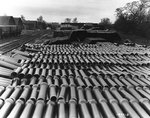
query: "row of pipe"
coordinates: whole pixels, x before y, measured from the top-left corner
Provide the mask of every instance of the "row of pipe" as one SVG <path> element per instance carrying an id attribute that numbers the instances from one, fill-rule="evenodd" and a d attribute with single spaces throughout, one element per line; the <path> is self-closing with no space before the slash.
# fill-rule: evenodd
<path id="1" fill-rule="evenodd" d="M 32 118 L 43 118 L 54 117 L 56 114 L 58 118 L 78 118 L 78 114 L 80 117 L 87 118 L 105 118 L 103 117 L 110 118 L 124 118 L 128 117 L 133 118 L 149 118 L 150 116 L 150 104 L 148 95 L 150 95 L 150 94 L 147 93 L 147 97 L 143 96 L 146 92 L 145 93 L 142 87 L 141 89 L 140 87 L 135 88 L 131 87 L 125 88 L 121 87 L 117 89 L 116 87 L 111 87 L 110 89 L 106 87 L 102 89 L 98 88 L 100 87 L 95 87 L 92 89 L 88 87 L 86 88 L 79 87 L 77 88 L 73 86 L 70 87 L 70 99 L 67 100 L 63 97 L 67 97 L 68 92 L 64 92 L 66 91 L 66 86 L 63 86 L 60 88 L 59 95 L 55 95 L 58 94 L 52 88 L 50 91 L 46 91 L 46 90 L 48 86 L 46 83 L 42 83 L 39 87 L 35 84 L 32 88 L 29 86 L 22 87 L 18 86 L 14 88 L 14 87 L 10 86 L 6 88 L 2 87 L 0 89 L 1 95 L 0 100 L 1 106 L 0 110 L 1 118 L 28 118 L 32 116 Z M 53 98 L 46 98 L 46 93 L 50 93 L 54 95 L 55 96 L 59 96 L 57 100 Z M 149 90 L 149 88 L 145 87 L 147 88 L 144 88 Z M 28 94 L 31 93 L 30 95 Z"/>

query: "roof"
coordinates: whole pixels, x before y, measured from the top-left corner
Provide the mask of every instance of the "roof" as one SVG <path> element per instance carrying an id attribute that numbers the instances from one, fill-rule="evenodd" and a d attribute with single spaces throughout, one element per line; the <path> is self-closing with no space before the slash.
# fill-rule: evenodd
<path id="1" fill-rule="evenodd" d="M 15 21 L 13 17 L 11 16 L 0 16 L 0 25 L 15 25 Z"/>

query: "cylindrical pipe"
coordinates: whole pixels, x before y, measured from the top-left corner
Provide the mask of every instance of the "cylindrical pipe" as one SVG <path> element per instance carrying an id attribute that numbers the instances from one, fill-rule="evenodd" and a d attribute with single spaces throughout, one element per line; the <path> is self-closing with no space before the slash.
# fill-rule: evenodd
<path id="1" fill-rule="evenodd" d="M 66 112 L 65 101 L 63 100 L 59 100 L 58 103 L 59 104 L 58 109 L 58 118 L 66 118 L 67 116 L 66 117 Z"/>
<path id="2" fill-rule="evenodd" d="M 18 68 L 14 70 L 11 74 L 12 77 L 14 78 L 15 77 L 21 72 L 22 68 L 20 67 L 18 67 Z"/>
<path id="3" fill-rule="evenodd" d="M 57 100 L 56 87 L 56 86 L 52 84 L 50 87 L 50 100 L 55 102 Z"/>
<path id="4" fill-rule="evenodd" d="M 98 80 L 103 87 L 108 87 L 108 85 L 104 80 L 102 76 L 103 75 L 99 75 L 97 76 Z"/>
<path id="5" fill-rule="evenodd" d="M 35 69 L 31 68 L 30 68 L 26 76 L 27 79 L 28 77 L 28 79 L 32 77 L 33 73 L 33 70 Z"/>
<path id="6" fill-rule="evenodd" d="M 30 118 L 33 111 L 34 106 L 34 102 L 33 101 L 29 99 L 26 103 L 26 105 L 22 113 L 21 114 L 20 118 Z"/>
<path id="7" fill-rule="evenodd" d="M 90 103 L 91 109 L 92 107 L 93 118 L 103 118 L 102 115 L 98 109 L 97 104 L 95 100 L 92 100 Z"/>
<path id="8" fill-rule="evenodd" d="M 38 77 L 35 76 L 31 77 L 29 85 L 32 85 L 36 84 L 37 80 L 37 78 Z"/>
<path id="9" fill-rule="evenodd" d="M 69 118 L 78 118 L 77 106 L 77 102 L 76 101 L 72 99 L 72 100 L 69 101 Z"/>
<path id="10" fill-rule="evenodd" d="M 32 91 L 30 97 L 30 99 L 34 100 L 35 102 L 37 98 L 37 93 L 38 95 L 37 91 L 38 93 L 37 89 L 38 91 L 38 86 L 39 85 L 35 84 L 32 86 Z"/>
<path id="11" fill-rule="evenodd" d="M 23 79 L 28 71 L 28 68 L 24 68 L 21 73 L 19 73 L 18 77 L 22 79 L 22 77 Z"/>
<path id="12" fill-rule="evenodd" d="M 54 118 L 55 116 L 54 117 L 55 114 L 55 110 L 54 112 L 55 108 L 55 102 L 53 102 L 49 100 L 47 103 L 47 105 L 44 118 Z"/>
<path id="13" fill-rule="evenodd" d="M 26 101 L 28 98 L 30 93 L 31 87 L 28 85 L 27 84 L 24 88 L 24 89 L 20 97 L 19 98 L 24 101 Z"/>
<path id="14" fill-rule="evenodd" d="M 45 100 L 47 92 L 47 87 L 48 87 L 47 83 L 43 82 L 40 84 L 40 89 L 38 97 L 38 100 Z"/>
<path id="15" fill-rule="evenodd" d="M 70 76 L 68 77 L 70 84 L 70 86 L 73 86 L 71 85 L 76 86 L 74 79 L 74 77 L 72 76 Z"/>
<path id="16" fill-rule="evenodd" d="M 61 87 L 60 93 L 58 99 L 58 100 L 62 99 L 65 100 L 65 98 L 67 91 L 67 86 L 62 84 Z"/>
<path id="17" fill-rule="evenodd" d="M 92 117 L 88 108 L 86 101 L 82 101 L 81 103 L 80 101 L 80 105 L 79 103 L 81 110 L 81 112 L 83 116 L 83 118 L 92 118 Z"/>
<path id="18" fill-rule="evenodd" d="M 43 112 L 45 104 L 43 100 L 38 100 L 36 103 L 35 109 L 33 114 L 32 118 L 42 118 L 43 114 Z"/>
<path id="19" fill-rule="evenodd" d="M 12 98 L 14 101 L 17 100 L 22 90 L 21 86 L 16 86 L 14 91 L 9 98 Z"/>
<path id="20" fill-rule="evenodd" d="M 52 85 L 53 84 L 53 80 L 52 76 L 48 75 L 46 78 L 48 85 Z"/>
<path id="21" fill-rule="evenodd" d="M 74 100 L 77 101 L 77 100 L 76 87 L 73 85 L 71 85 L 70 88 L 70 100 Z"/>
<path id="22" fill-rule="evenodd" d="M 19 118 L 20 114 L 20 111 L 21 113 L 23 106 L 24 108 L 24 101 L 23 101 L 19 99 L 19 100 L 16 101 L 16 103 L 14 107 L 10 113 L 7 118 Z"/>
<path id="23" fill-rule="evenodd" d="M 61 78 L 63 86 L 64 85 L 68 85 L 67 78 L 66 76 L 62 76 Z"/>
<path id="24" fill-rule="evenodd" d="M 4 100 L 9 97 L 12 92 L 14 88 L 12 86 L 8 86 L 7 88 L 6 86 L 6 89 L 0 97 L 0 98 Z"/>
<path id="25" fill-rule="evenodd" d="M 3 118 L 7 118 L 7 117 L 9 114 L 14 104 L 14 100 L 13 100 L 9 98 L 5 100 L 5 104 L 3 106 L 0 111 L 0 117 Z"/>
<path id="26" fill-rule="evenodd" d="M 86 101 L 83 91 L 83 89 L 81 86 L 77 87 L 78 93 L 78 95 L 79 103 L 83 101 Z"/>

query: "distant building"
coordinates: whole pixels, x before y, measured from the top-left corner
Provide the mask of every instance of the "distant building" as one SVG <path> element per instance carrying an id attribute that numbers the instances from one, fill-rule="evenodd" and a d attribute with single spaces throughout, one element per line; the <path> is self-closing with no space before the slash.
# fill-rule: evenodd
<path id="1" fill-rule="evenodd" d="M 13 17 L 14 16 L 0 16 L 0 25 L 15 25 L 15 21 Z"/>
<path id="2" fill-rule="evenodd" d="M 24 21 L 23 24 L 24 29 L 29 30 L 33 30 L 37 29 L 37 21 L 33 21 L 27 20 L 28 21 Z"/>

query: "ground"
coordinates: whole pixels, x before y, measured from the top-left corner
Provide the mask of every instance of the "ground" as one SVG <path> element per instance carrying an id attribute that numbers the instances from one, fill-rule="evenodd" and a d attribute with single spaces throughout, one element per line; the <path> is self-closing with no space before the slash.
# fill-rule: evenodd
<path id="1" fill-rule="evenodd" d="M 132 42 L 143 45 L 147 45 L 150 46 L 150 39 L 141 37 L 136 35 L 132 35 L 126 34 L 119 32 L 119 34 L 123 41 L 125 41 L 127 39 L 131 40 Z"/>

